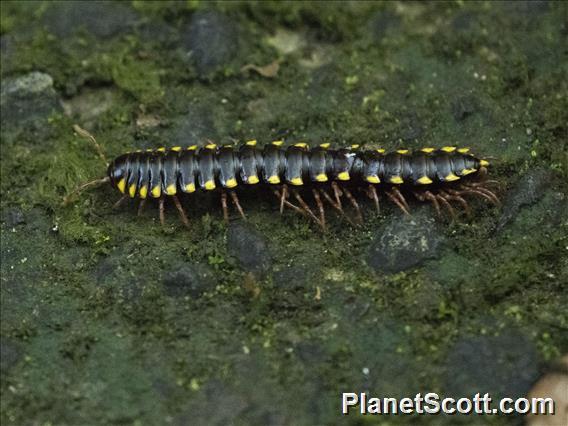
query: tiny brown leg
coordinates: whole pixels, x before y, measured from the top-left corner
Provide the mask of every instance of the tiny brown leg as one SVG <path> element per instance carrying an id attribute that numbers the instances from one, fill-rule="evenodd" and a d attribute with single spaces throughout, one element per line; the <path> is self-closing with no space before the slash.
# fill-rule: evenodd
<path id="1" fill-rule="evenodd" d="M 139 204 L 137 214 L 139 217 L 141 216 L 145 205 L 147 200 L 142 198 Z"/>
<path id="2" fill-rule="evenodd" d="M 128 195 L 124 195 L 113 205 L 113 209 L 117 209 L 118 208 L 129 198 Z"/>
<path id="3" fill-rule="evenodd" d="M 496 196 L 492 192 L 487 190 L 483 191 L 480 187 L 474 187 L 463 185 L 459 187 L 462 189 L 464 193 L 467 193 L 476 194 L 486 199 L 493 204 L 499 207 L 500 203 Z M 488 191 L 489 193 L 485 192 Z"/>
<path id="4" fill-rule="evenodd" d="M 227 202 L 227 195 L 225 191 L 224 190 L 221 194 L 221 201 L 223 213 L 224 221 L 228 223 L 229 220 L 229 216 Z"/>
<path id="5" fill-rule="evenodd" d="M 399 199 L 406 209 L 406 211 L 409 211 L 410 210 L 409 206 L 406 201 L 406 200 L 403 195 L 400 191 L 396 186 L 392 186 L 392 191 L 397 198 Z"/>
<path id="6" fill-rule="evenodd" d="M 343 194 L 337 183 L 338 182 L 332 182 L 331 186 L 333 190 L 336 202 L 340 209 L 342 208 L 341 202 L 340 198 Z"/>
<path id="7" fill-rule="evenodd" d="M 410 216 L 409 212 L 405 206 L 401 201 L 399 197 L 395 196 L 397 195 L 391 191 L 386 191 L 386 193 L 390 200 L 394 203 L 402 210 L 404 214 Z"/>
<path id="8" fill-rule="evenodd" d="M 300 205 L 301 207 L 308 215 L 311 218 L 318 224 L 321 226 L 321 224 L 319 220 L 303 199 L 297 190 L 293 190 L 292 193 Z"/>
<path id="9" fill-rule="evenodd" d="M 288 196 L 288 189 L 287 185 L 283 185 L 282 188 L 280 203 L 280 214 L 283 214 L 284 207 L 284 203 Z"/>
<path id="10" fill-rule="evenodd" d="M 243 219 L 244 220 L 246 220 L 246 217 L 243 210 L 241 206 L 237 195 L 234 191 L 230 191 L 230 194 L 232 201 L 236 207 L 238 211 Z"/>
<path id="11" fill-rule="evenodd" d="M 326 201 L 328 201 L 331 206 L 340 213 L 341 216 L 347 220 L 350 224 L 354 226 L 356 225 L 350 217 L 346 215 L 341 206 L 342 205 L 338 205 L 324 189 L 321 189 L 320 192 L 322 194 Z"/>
<path id="12" fill-rule="evenodd" d="M 380 207 L 378 195 L 376 189 L 374 185 L 370 184 L 368 188 L 368 195 L 374 202 L 377 212 L 378 213 L 380 213 Z"/>
<path id="13" fill-rule="evenodd" d="M 456 221 L 457 218 L 456 217 L 455 211 L 454 209 L 448 201 L 448 200 L 441 195 L 437 194 L 436 197 L 446 208 L 451 216 L 453 221 Z"/>
<path id="14" fill-rule="evenodd" d="M 427 200 L 431 201 L 435 208 L 436 212 L 439 217 L 441 216 L 441 211 L 440 206 L 437 199 L 432 192 L 428 191 L 425 191 L 423 195 L 425 200 Z"/>
<path id="15" fill-rule="evenodd" d="M 319 211 L 321 226 L 325 232 L 326 227 L 325 214 L 324 206 L 322 202 L 319 194 L 317 190 L 316 189 L 312 189 L 313 194 Z"/>
<path id="16" fill-rule="evenodd" d="M 459 191 L 452 190 L 448 190 L 449 194 L 442 190 L 441 194 L 446 197 L 446 199 L 450 200 L 454 200 L 460 203 L 464 209 L 465 213 L 466 211 L 467 216 L 471 216 L 471 210 L 469 205 L 466 200 L 462 197 L 461 196 Z"/>
<path id="17" fill-rule="evenodd" d="M 343 187 L 342 189 L 348 199 L 349 200 L 356 211 L 357 223 L 362 224 L 364 220 L 363 219 L 362 213 L 360 208 L 356 200 L 349 190 L 347 188 Z"/>
<path id="18" fill-rule="evenodd" d="M 177 196 L 173 195 L 172 197 L 175 205 L 179 213 L 181 219 L 184 225 L 184 226 L 189 228 L 189 221 L 187 216 Z"/>
<path id="19" fill-rule="evenodd" d="M 288 207 L 299 213 L 304 216 L 306 216 L 306 215 L 305 211 L 304 211 L 297 206 L 284 199 L 284 206 Z M 282 199 L 281 193 L 278 190 L 274 190 L 273 192 L 280 202 Z"/>
<path id="20" fill-rule="evenodd" d="M 159 200 L 159 217 L 161 225 L 164 226 L 165 224 L 165 199 L 166 198 L 162 197 Z"/>

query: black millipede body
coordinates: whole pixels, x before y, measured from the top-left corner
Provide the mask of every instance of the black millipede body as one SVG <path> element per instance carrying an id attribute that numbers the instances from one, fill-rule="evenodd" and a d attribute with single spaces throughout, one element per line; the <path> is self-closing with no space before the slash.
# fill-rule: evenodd
<path id="1" fill-rule="evenodd" d="M 415 189 L 443 186 L 460 180 L 471 179 L 488 165 L 487 161 L 477 158 L 468 152 L 468 148 L 443 147 L 439 149 L 425 148 L 417 151 L 399 150 L 388 153 L 381 149 L 371 150 L 357 150 L 353 148 L 329 149 L 329 143 L 310 148 L 304 143 L 298 143 L 285 148 L 280 141 L 273 142 L 260 149 L 256 147 L 256 141 L 249 141 L 238 149 L 228 146 L 207 145 L 201 148 L 194 146 L 186 148 L 176 147 L 128 153 L 118 157 L 109 165 L 108 176 L 112 184 L 121 192 L 133 198 L 172 196 L 178 193 L 192 193 L 199 189 L 210 191 L 218 189 L 233 189 L 241 185 L 248 186 L 260 184 L 278 186 L 286 183 L 289 187 L 320 186 L 334 182 L 356 186 L 369 184 L 388 187 L 411 187 Z"/>
<path id="2" fill-rule="evenodd" d="M 139 213 L 147 198 L 159 199 L 160 219 L 164 224 L 164 203 L 167 198 L 172 199 L 184 223 L 190 223 L 177 195 L 203 191 L 219 191 L 225 220 L 229 217 L 227 203 L 228 194 L 243 218 L 245 217 L 237 196 L 237 189 L 268 187 L 280 200 L 280 213 L 286 207 L 307 216 L 325 230 L 325 201 L 352 224 L 363 221 L 361 210 L 354 194 L 363 190 L 379 210 L 379 195 L 384 194 L 407 215 L 410 209 L 404 195 L 411 195 L 421 201 L 431 201 L 439 215 L 441 205 L 455 218 L 452 202 L 458 202 L 469 214 L 469 206 L 463 196 L 471 194 L 482 197 L 495 204 L 499 203 L 495 194 L 484 185 L 490 182 L 483 180 L 489 163 L 469 153 L 469 149 L 446 146 L 438 149 L 424 148 L 412 152 L 406 149 L 387 152 L 382 149 L 359 150 L 357 144 L 347 148 L 331 149 L 329 142 L 311 148 L 305 143 L 297 143 L 284 148 L 282 141 L 274 141 L 259 149 L 256 140 L 250 140 L 238 148 L 229 145 L 221 146 L 210 143 L 200 148 L 196 146 L 151 149 L 123 154 L 112 161 L 107 170 L 107 176 L 81 185 L 72 194 L 94 185 L 109 182 L 123 194 L 121 200 L 138 197 L 141 201 Z M 357 214 L 355 222 L 345 213 L 341 197 L 346 198 Z M 93 142 L 104 160 L 104 155 L 93 136 L 76 125 L 74 130 Z M 312 195 L 318 209 L 316 215 L 302 197 L 308 192 Z"/>

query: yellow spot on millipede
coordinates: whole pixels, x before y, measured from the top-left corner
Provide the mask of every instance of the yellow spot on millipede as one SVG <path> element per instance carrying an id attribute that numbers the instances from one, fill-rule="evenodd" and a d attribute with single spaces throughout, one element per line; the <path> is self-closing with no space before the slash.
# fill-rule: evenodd
<path id="1" fill-rule="evenodd" d="M 445 176 L 444 180 L 450 182 L 455 181 L 461 179 L 458 176 L 453 173 L 450 173 L 446 176 Z"/>
<path id="2" fill-rule="evenodd" d="M 296 147 L 303 148 L 307 148 L 307 143 L 303 142 L 300 142 L 293 145 Z"/>
<path id="3" fill-rule="evenodd" d="M 123 178 L 118 182 L 117 187 L 121 193 L 124 193 L 125 191 L 126 186 L 126 182 L 125 178 Z"/>
<path id="4" fill-rule="evenodd" d="M 400 184 L 404 183 L 403 179 L 399 176 L 394 176 L 390 178 L 390 183 L 396 184 Z"/>
<path id="5" fill-rule="evenodd" d="M 387 151 L 386 150 L 381 148 L 380 148 L 376 150 L 378 153 L 383 154 Z"/>
<path id="6" fill-rule="evenodd" d="M 166 150 L 166 148 L 164 147 L 160 147 L 155 150 L 158 152 L 165 152 Z"/>
<path id="7" fill-rule="evenodd" d="M 327 182 L 328 180 L 328 178 L 326 174 L 325 173 L 321 173 L 321 174 L 316 175 L 315 180 L 318 182 Z"/>
<path id="8" fill-rule="evenodd" d="M 167 186 L 165 191 L 167 195 L 175 195 L 177 191 L 176 190 L 176 186 L 175 184 L 171 184 Z"/>
<path id="9" fill-rule="evenodd" d="M 407 149 L 400 149 L 396 151 L 398 154 L 402 154 L 404 155 L 409 153 L 409 150 Z"/>
<path id="10" fill-rule="evenodd" d="M 190 183 L 185 185 L 185 190 L 188 194 L 189 193 L 195 192 L 195 185 L 194 183 Z"/>
<path id="11" fill-rule="evenodd" d="M 278 141 L 274 141 L 273 140 L 272 145 L 278 146 L 280 146 L 284 143 L 283 142 L 282 140 L 276 140 Z"/>
<path id="12" fill-rule="evenodd" d="M 291 178 L 290 182 L 292 185 L 299 186 L 303 185 L 303 181 L 301 177 Z"/>
<path id="13" fill-rule="evenodd" d="M 337 175 L 337 179 L 342 181 L 346 181 L 350 180 L 350 176 L 348 172 L 346 171 L 342 172 L 341 172 Z"/>
<path id="14" fill-rule="evenodd" d="M 181 151 L 181 147 L 179 146 L 175 146 L 171 148 L 171 152 L 172 151 L 178 152 Z"/>
<path id="15" fill-rule="evenodd" d="M 416 181 L 420 184 L 432 184 L 433 182 L 430 178 L 426 176 L 422 176 Z"/>
<path id="16" fill-rule="evenodd" d="M 204 186 L 206 190 L 212 190 L 216 188 L 215 182 L 212 180 L 208 180 L 210 181 L 206 181 Z"/>
<path id="17" fill-rule="evenodd" d="M 460 148 L 456 150 L 459 151 L 457 152 L 464 154 L 469 152 L 471 150 L 468 148 Z"/>
<path id="18" fill-rule="evenodd" d="M 147 197 L 148 187 L 145 185 L 139 189 L 139 195 L 141 199 L 145 199 Z"/>
<path id="19" fill-rule="evenodd" d="M 352 144 L 351 147 L 351 149 L 357 149 L 361 146 L 358 144 Z"/>
<path id="20" fill-rule="evenodd" d="M 472 168 L 470 169 L 462 169 L 460 173 L 463 176 L 469 175 L 470 174 L 476 172 L 476 169 Z"/>
<path id="21" fill-rule="evenodd" d="M 429 147 L 424 147 L 426 148 L 422 148 L 421 151 L 425 153 L 433 153 L 431 152 L 435 151 L 435 148 Z"/>
<path id="22" fill-rule="evenodd" d="M 213 143 L 212 143 L 205 145 L 205 148 L 208 149 L 213 150 L 217 148 L 217 145 Z"/>
<path id="23" fill-rule="evenodd" d="M 136 193 L 136 184 L 131 184 L 129 188 L 129 194 L 131 198 L 134 198 Z"/>
<path id="24" fill-rule="evenodd" d="M 249 146 L 256 146 L 257 144 L 257 140 L 250 140 L 246 142 L 246 145 Z"/>
<path id="25" fill-rule="evenodd" d="M 154 198 L 156 198 L 160 197 L 161 193 L 161 187 L 158 185 L 153 188 L 152 187 L 151 193 Z"/>
<path id="26" fill-rule="evenodd" d="M 279 176 L 277 175 L 273 175 L 268 178 L 268 182 L 271 184 L 279 184 L 281 182 Z"/>
<path id="27" fill-rule="evenodd" d="M 485 167 L 489 166 L 489 162 L 485 160 L 480 160 L 480 166 Z"/>
<path id="28" fill-rule="evenodd" d="M 320 147 L 324 149 L 328 149 L 329 148 L 331 144 L 329 143 L 323 143 L 319 145 Z"/>
<path id="29" fill-rule="evenodd" d="M 380 181 L 379 177 L 375 175 L 371 175 L 366 177 L 367 182 L 371 183 L 376 184 L 380 183 Z"/>
<path id="30" fill-rule="evenodd" d="M 197 145 L 191 145 L 193 146 L 189 146 L 187 149 L 188 151 L 192 151 L 197 149 Z"/>
<path id="31" fill-rule="evenodd" d="M 233 188 L 237 186 L 237 182 L 235 178 L 231 178 L 226 181 L 225 186 L 228 188 Z"/>
<path id="32" fill-rule="evenodd" d="M 248 177 L 247 184 L 255 184 L 259 183 L 259 179 L 258 176 L 254 175 Z"/>
<path id="33" fill-rule="evenodd" d="M 450 153 L 451 152 L 455 151 L 456 149 L 456 147 L 450 146 L 445 146 L 441 148 L 442 151 Z"/>

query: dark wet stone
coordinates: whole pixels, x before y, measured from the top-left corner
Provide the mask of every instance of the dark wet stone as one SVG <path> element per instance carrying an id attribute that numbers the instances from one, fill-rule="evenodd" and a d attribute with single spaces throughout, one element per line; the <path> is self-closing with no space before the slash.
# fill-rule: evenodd
<path id="1" fill-rule="evenodd" d="M 528 18 L 532 17 L 548 12 L 551 3 L 547 0 L 522 0 L 520 1 L 510 1 L 502 2 L 501 4 L 503 8 L 506 12 L 511 12 L 516 13 L 520 15 Z"/>
<path id="2" fill-rule="evenodd" d="M 546 190 L 550 185 L 552 175 L 549 170 L 543 169 L 534 169 L 521 177 L 512 190 L 510 190 L 504 202 L 501 216 L 496 228 L 497 232 L 500 230 L 516 217 L 520 210 L 524 207 L 535 203 L 541 199 Z"/>
<path id="3" fill-rule="evenodd" d="M 459 122 L 463 121 L 470 116 L 476 112 L 477 108 L 477 102 L 475 98 L 470 96 L 464 96 L 458 98 L 451 103 L 451 111 L 453 116 L 455 120 Z"/>
<path id="4" fill-rule="evenodd" d="M 379 41 L 383 39 L 388 33 L 390 31 L 399 27 L 401 23 L 401 18 L 396 14 L 391 11 L 385 10 L 387 11 L 379 11 L 374 14 L 370 19 L 368 23 L 368 28 L 372 36 L 375 41 Z"/>
<path id="5" fill-rule="evenodd" d="M 168 137 L 173 145 L 189 146 L 190 145 L 203 145 L 206 140 L 218 141 L 219 137 L 214 124 L 212 111 L 209 108 L 195 104 L 190 104 L 185 114 L 175 120 L 171 130 L 168 133 Z M 154 144 L 148 140 L 148 145 L 142 144 L 142 148 L 153 148 Z"/>
<path id="6" fill-rule="evenodd" d="M 436 257 L 444 239 L 434 218 L 422 210 L 409 218 L 399 216 L 395 216 L 377 233 L 374 241 L 370 246 L 367 261 L 369 265 L 377 271 L 391 273 L 403 271 L 420 264 L 425 260 Z"/>
<path id="7" fill-rule="evenodd" d="M 480 22 L 482 15 L 474 11 L 468 10 L 464 10 L 464 11 L 457 13 L 451 22 L 452 31 L 460 33 L 463 32 L 467 32 L 473 29 L 477 29 L 480 24 Z"/>
<path id="8" fill-rule="evenodd" d="M 227 239 L 228 252 L 232 256 L 236 258 L 244 269 L 251 272 L 260 273 L 267 271 L 271 265 L 271 258 L 266 240 L 255 230 L 249 226 L 239 222 L 230 226 Z"/>
<path id="9" fill-rule="evenodd" d="M 292 290 L 306 287 L 308 277 L 310 273 L 307 267 L 301 266 L 291 266 L 279 271 L 273 273 L 274 283 L 276 287 L 281 288 Z"/>
<path id="10" fill-rule="evenodd" d="M 398 134 L 399 138 L 406 142 L 415 140 L 421 137 L 423 133 L 423 127 L 416 113 L 409 113 L 401 118 L 400 127 Z"/>
<path id="11" fill-rule="evenodd" d="M 20 348 L 13 342 L 5 338 L 0 338 L 0 371 L 2 374 L 6 374 L 22 359 L 22 354 Z"/>
<path id="12" fill-rule="evenodd" d="M 220 67 L 227 64 L 236 56 L 238 47 L 238 32 L 236 26 L 227 16 L 215 11 L 197 11 L 193 15 L 190 21 L 186 27 L 182 39 L 183 48 L 187 51 L 200 76 L 205 76 Z"/>
<path id="13" fill-rule="evenodd" d="M 26 123 L 43 121 L 51 114 L 62 110 L 59 99 L 53 87 L 53 80 L 50 75 L 36 71 L 19 77 L 7 79 L 2 82 L 2 86 L 0 98 L 0 105 L 2 112 L 1 121 L 3 126 L 16 126 L 20 127 Z"/>
<path id="14" fill-rule="evenodd" d="M 13 227 L 25 223 L 25 218 L 24 214 L 21 209 L 17 208 L 9 208 L 5 213 L 3 219 L 4 223 L 9 227 Z"/>
<path id="15" fill-rule="evenodd" d="M 320 363 L 325 362 L 328 357 L 328 355 L 324 347 L 319 344 L 311 342 L 301 342 L 295 347 L 295 352 L 300 360 L 306 364 L 311 365 L 322 364 Z"/>
<path id="16" fill-rule="evenodd" d="M 235 421 L 240 418 L 250 405 L 246 397 L 242 392 L 238 392 L 230 386 L 218 380 L 210 380 L 203 388 L 200 392 L 190 403 L 191 409 L 183 413 L 174 419 L 174 425 L 184 426 L 191 424 L 200 424 L 219 425 L 235 424 Z"/>
<path id="17" fill-rule="evenodd" d="M 191 265 L 184 265 L 168 273 L 163 280 L 163 284 L 167 295 L 172 296 L 184 296 L 188 295 L 195 298 L 200 296 L 205 292 L 214 288 L 215 282 L 213 273 L 207 266 L 200 264 L 193 264 Z"/>
<path id="18" fill-rule="evenodd" d="M 124 3 L 104 1 L 67 1 L 63 2 L 53 2 L 44 15 L 43 23 L 49 31 L 60 37 L 67 37 L 82 29 L 87 31 L 97 37 L 105 38 L 129 31 L 138 20 L 138 14 Z"/>
<path id="19" fill-rule="evenodd" d="M 539 376 L 539 358 L 533 344 L 524 336 L 514 331 L 503 331 L 499 336 L 490 336 L 466 337 L 457 341 L 449 351 L 445 372 L 446 392 L 447 396 L 470 396 L 478 393 L 490 393 L 493 398 L 506 397 L 515 398 L 525 396 L 534 382 Z"/>

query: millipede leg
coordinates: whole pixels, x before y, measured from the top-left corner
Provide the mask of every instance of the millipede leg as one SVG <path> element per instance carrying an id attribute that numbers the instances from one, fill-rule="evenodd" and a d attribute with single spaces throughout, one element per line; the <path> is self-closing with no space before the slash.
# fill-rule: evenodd
<path id="1" fill-rule="evenodd" d="M 185 211 L 184 210 L 177 196 L 175 195 L 173 196 L 172 196 L 174 203 L 179 213 L 181 219 L 184 225 L 184 226 L 189 228 L 189 221 Z"/>
<path id="2" fill-rule="evenodd" d="M 472 185 L 471 187 L 478 191 L 482 192 L 489 196 L 493 201 L 491 202 L 495 205 L 498 206 L 502 205 L 499 199 L 494 192 L 485 187 L 481 185 Z"/>
<path id="3" fill-rule="evenodd" d="M 331 206 L 339 212 L 341 216 L 347 220 L 350 224 L 354 226 L 356 225 L 350 217 L 346 215 L 341 206 L 337 204 L 325 190 L 321 189 L 320 192 L 322 194 L 326 201 L 328 201 Z"/>
<path id="4" fill-rule="evenodd" d="M 299 213 L 304 216 L 306 216 L 306 212 L 297 206 L 289 202 L 288 200 L 284 199 L 284 206 L 288 207 Z M 273 192 L 278 199 L 278 200 L 282 200 L 281 194 L 279 190 L 274 190 Z"/>
<path id="5" fill-rule="evenodd" d="M 459 191 L 452 190 L 448 190 L 449 193 L 442 191 L 441 193 L 446 199 L 450 200 L 454 200 L 460 203 L 464 209 L 467 215 L 467 216 L 471 216 L 471 210 L 466 200 L 460 195 Z"/>
<path id="6" fill-rule="evenodd" d="M 313 194 L 319 211 L 321 225 L 324 231 L 325 231 L 326 226 L 325 217 L 325 213 L 324 206 L 322 202 L 319 194 L 317 190 L 316 189 L 312 189 Z"/>
<path id="7" fill-rule="evenodd" d="M 141 216 L 145 205 L 147 200 L 142 198 L 139 204 L 137 214 L 139 217 Z"/>
<path id="8" fill-rule="evenodd" d="M 441 215 L 441 210 L 438 201 L 433 193 L 429 191 L 425 191 L 422 195 L 421 197 L 419 193 L 415 193 L 416 196 L 422 201 L 428 200 L 431 201 L 436 211 L 438 217 L 442 216 Z"/>
<path id="9" fill-rule="evenodd" d="M 478 186 L 474 187 L 463 185 L 459 187 L 466 193 L 476 194 L 486 199 L 494 205 L 499 206 L 500 202 L 494 193 L 484 188 Z"/>
<path id="10" fill-rule="evenodd" d="M 288 189 L 287 185 L 283 185 L 282 187 L 282 191 L 280 201 L 280 214 L 283 214 L 284 206 L 284 202 L 287 198 L 288 194 Z"/>
<path id="11" fill-rule="evenodd" d="M 308 215 L 310 217 L 318 224 L 321 226 L 321 223 L 307 204 L 296 190 L 293 190 L 292 192 L 294 196 L 299 203 L 301 207 Z"/>
<path id="12" fill-rule="evenodd" d="M 113 209 L 117 209 L 119 207 L 129 198 L 128 195 L 123 195 L 118 201 L 114 203 L 113 208 Z"/>
<path id="13" fill-rule="evenodd" d="M 166 198 L 162 197 L 159 200 L 159 217 L 161 225 L 164 226 L 165 224 L 165 199 Z"/>
<path id="14" fill-rule="evenodd" d="M 370 184 L 368 188 L 368 195 L 374 202 L 377 212 L 378 213 L 380 213 L 380 207 L 378 195 L 376 189 L 374 185 Z"/>
<path id="15" fill-rule="evenodd" d="M 398 188 L 396 186 L 392 188 L 392 191 L 398 199 L 399 199 L 406 209 L 408 211 L 410 210 L 409 206 L 407 203 L 405 198 Z"/>
<path id="16" fill-rule="evenodd" d="M 344 186 L 343 191 L 348 199 L 349 200 L 356 211 L 357 223 L 362 224 L 364 220 L 363 219 L 362 213 L 360 208 L 356 200 L 349 190 L 345 187 Z"/>
<path id="17" fill-rule="evenodd" d="M 451 205 L 446 198 L 445 198 L 441 195 L 437 194 L 436 197 L 446 208 L 451 216 L 453 221 L 456 221 L 456 216 L 454 208 Z"/>
<path id="18" fill-rule="evenodd" d="M 232 201 L 243 219 L 244 220 L 246 220 L 246 217 L 243 210 L 241 206 L 237 195 L 234 191 L 230 191 L 230 193 Z"/>
<path id="19" fill-rule="evenodd" d="M 390 200 L 394 203 L 402 210 L 404 214 L 410 216 L 409 212 L 405 206 L 397 196 L 391 191 L 386 191 L 386 193 Z"/>
<path id="20" fill-rule="evenodd" d="M 224 191 L 222 192 L 221 193 L 221 201 L 223 213 L 224 221 L 228 223 L 229 221 L 229 216 L 227 202 L 227 196 L 225 191 Z"/>
<path id="21" fill-rule="evenodd" d="M 334 192 L 334 194 L 336 202 L 340 209 L 342 208 L 342 206 L 340 198 L 342 195 L 343 194 L 339 186 L 336 182 L 332 182 L 331 186 Z"/>

